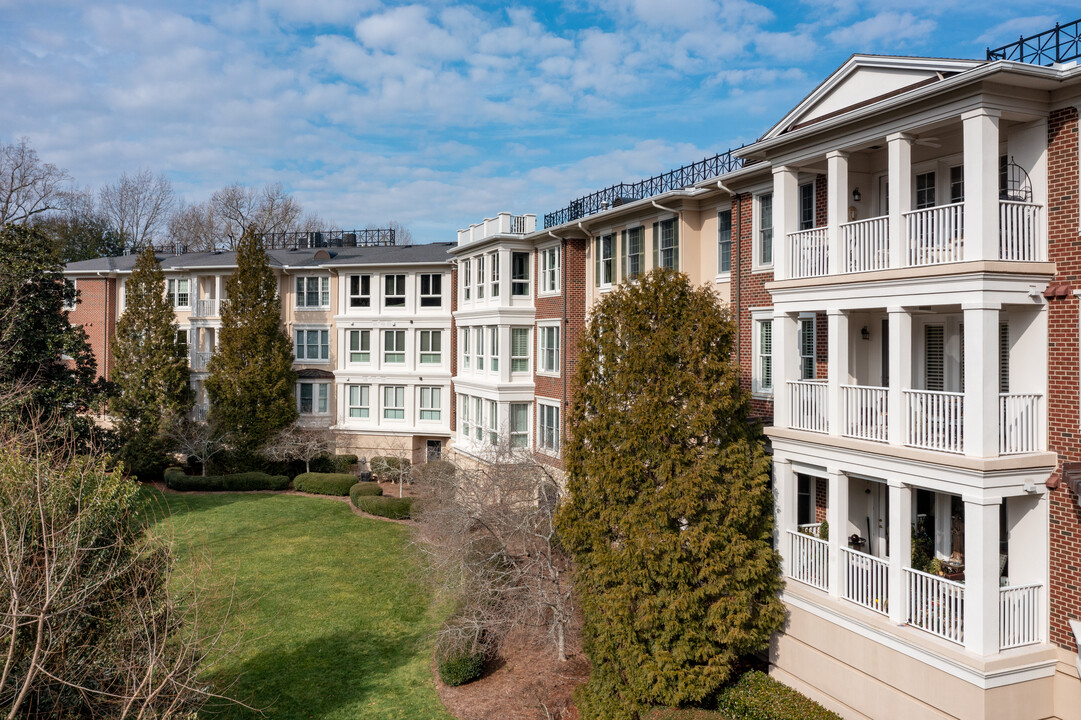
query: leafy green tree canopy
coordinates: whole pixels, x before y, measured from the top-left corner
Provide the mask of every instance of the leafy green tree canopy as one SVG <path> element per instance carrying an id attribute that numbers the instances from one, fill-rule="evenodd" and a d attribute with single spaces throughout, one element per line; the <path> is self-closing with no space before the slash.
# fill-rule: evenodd
<path id="1" fill-rule="evenodd" d="M 731 358 L 736 326 L 708 288 L 693 288 L 686 276 L 661 269 L 606 296 L 593 310 L 579 359 L 565 460 L 570 498 L 557 517 L 561 539 L 577 561 L 575 585 L 584 614 L 584 647 L 594 670 L 577 697 L 584 718 L 636 718 L 650 705 L 693 705 L 713 695 L 730 677 L 739 657 L 763 648 L 783 623 L 778 557 L 770 544 L 773 530 L 768 460 L 758 431 L 749 420 L 749 399 L 740 387 L 739 365 Z"/>
<path id="2" fill-rule="evenodd" d="M 225 285 L 229 302 L 223 306 L 219 346 L 209 365 L 209 374 L 205 385 L 210 399 L 212 419 L 224 430 L 229 431 L 236 449 L 254 453 L 277 431 L 294 422 L 297 417 L 294 388 L 297 376 L 292 368 L 293 350 L 291 340 L 281 327 L 281 306 L 277 291 L 278 284 L 261 241 L 250 230 L 245 233 L 237 247 L 237 269 Z"/>

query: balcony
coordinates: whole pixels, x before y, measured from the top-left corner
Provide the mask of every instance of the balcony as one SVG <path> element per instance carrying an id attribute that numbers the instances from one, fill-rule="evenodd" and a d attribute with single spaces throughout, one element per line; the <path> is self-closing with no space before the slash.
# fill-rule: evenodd
<path id="1" fill-rule="evenodd" d="M 790 254 L 790 267 L 794 277 L 802 278 L 823 276 L 829 274 L 827 237 L 826 228 L 822 227 L 787 234 Z"/>
<path id="2" fill-rule="evenodd" d="M 829 430 L 829 423 L 827 403 L 827 394 L 828 388 L 826 380 L 788 381 L 791 414 L 789 427 L 795 429 L 826 434 Z"/>
<path id="3" fill-rule="evenodd" d="M 220 317 L 221 311 L 228 304 L 228 299 L 208 298 L 195 300 L 192 312 L 192 318 L 216 318 Z"/>
<path id="4" fill-rule="evenodd" d="M 903 213 L 906 235 L 906 266 L 914 267 L 964 261 L 964 202 Z"/>
<path id="5" fill-rule="evenodd" d="M 883 216 L 841 224 L 842 241 L 845 251 L 844 272 L 851 273 L 883 270 L 889 268 L 889 216 Z"/>
<path id="6" fill-rule="evenodd" d="M 877 442 L 888 442 L 888 388 L 852 385 L 842 385 L 843 428 L 842 433 L 846 437 Z"/>
<path id="7" fill-rule="evenodd" d="M 191 362 L 191 370 L 194 372 L 207 372 L 209 362 L 214 353 L 209 351 L 197 351 L 192 353 Z"/>

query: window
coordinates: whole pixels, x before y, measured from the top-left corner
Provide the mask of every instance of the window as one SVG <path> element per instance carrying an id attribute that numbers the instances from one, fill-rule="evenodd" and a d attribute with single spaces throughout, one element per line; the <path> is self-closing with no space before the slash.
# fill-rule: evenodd
<path id="1" fill-rule="evenodd" d="M 472 332 L 470 328 L 464 328 L 462 331 L 462 346 L 463 368 L 469 369 L 471 365 L 471 348 L 470 350 Z"/>
<path id="2" fill-rule="evenodd" d="M 542 292 L 556 293 L 560 291 L 560 249 L 557 245 L 540 251 L 541 263 L 541 288 Z"/>
<path id="3" fill-rule="evenodd" d="M 499 370 L 499 329 L 496 325 L 489 328 L 489 346 L 490 370 L 494 372 Z"/>
<path id="4" fill-rule="evenodd" d="M 496 402 L 490 400 L 487 402 L 488 410 L 487 422 L 488 436 L 488 443 L 493 446 L 498 445 L 498 407 Z"/>
<path id="5" fill-rule="evenodd" d="M 816 338 L 816 318 L 802 318 L 799 325 L 799 345 L 800 357 L 801 379 L 806 380 L 814 379 L 816 375 L 815 350 Z"/>
<path id="6" fill-rule="evenodd" d="M 383 417 L 386 419 L 405 419 L 405 390 L 404 386 L 383 386 Z"/>
<path id="7" fill-rule="evenodd" d="M 644 255 L 644 228 L 639 227 L 623 231 L 622 236 L 623 253 L 622 258 L 622 275 L 624 280 L 629 280 L 638 277 L 643 273 Z"/>
<path id="8" fill-rule="evenodd" d="M 654 267 L 678 270 L 679 266 L 678 231 L 676 218 L 653 224 L 654 240 Z"/>
<path id="9" fill-rule="evenodd" d="M 499 295 L 500 270 L 498 252 L 493 252 L 490 256 L 490 269 L 491 279 L 490 296 L 496 299 Z"/>
<path id="10" fill-rule="evenodd" d="M 771 265 L 773 261 L 773 231 L 774 227 L 773 216 L 773 193 L 762 194 L 758 199 L 759 243 L 758 261 L 760 265 Z"/>
<path id="11" fill-rule="evenodd" d="M 950 204 L 964 202 L 964 165 L 959 165 L 950 168 Z"/>
<path id="12" fill-rule="evenodd" d="M 755 319 L 754 329 L 756 337 L 754 343 L 754 369 L 753 388 L 755 392 L 768 393 L 773 390 L 772 375 L 772 335 L 773 323 L 772 318 L 763 315 Z"/>
<path id="13" fill-rule="evenodd" d="M 371 359 L 371 330 L 348 330 L 348 344 L 349 352 L 348 361 L 351 363 L 370 363 Z"/>
<path id="14" fill-rule="evenodd" d="M 528 420 L 530 407 L 529 404 L 519 403 L 514 403 L 509 406 L 510 416 L 509 428 L 510 444 L 511 448 L 524 448 L 528 447 Z"/>
<path id="15" fill-rule="evenodd" d="M 367 308 L 371 306 L 371 275 L 351 275 L 349 278 L 349 307 L 354 308 Z"/>
<path id="16" fill-rule="evenodd" d="M 540 370 L 544 372 L 559 373 L 560 337 L 560 328 L 557 326 L 543 326 L 539 328 L 540 344 Z"/>
<path id="17" fill-rule="evenodd" d="M 385 307 L 405 307 L 406 303 L 405 294 L 405 275 L 399 274 L 397 275 L 386 275 L 384 278 L 384 303 Z"/>
<path id="18" fill-rule="evenodd" d="M 539 449 L 555 454 L 560 452 L 560 412 L 558 407 L 545 404 L 538 404 L 539 424 L 539 434 L 538 441 Z"/>
<path id="19" fill-rule="evenodd" d="M 384 330 L 384 362 L 390 364 L 400 364 L 405 362 L 405 330 Z"/>
<path id="20" fill-rule="evenodd" d="M 370 386 L 366 385 L 347 385 L 347 393 L 348 417 L 366 419 L 370 417 Z"/>
<path id="21" fill-rule="evenodd" d="M 485 327 L 475 327 L 475 368 L 478 370 L 483 370 L 485 365 L 484 358 L 484 344 Z"/>
<path id="22" fill-rule="evenodd" d="M 935 206 L 935 171 L 916 175 L 916 209 L 930 208 Z"/>
<path id="23" fill-rule="evenodd" d="M 798 208 L 799 230 L 813 229 L 815 226 L 815 191 L 814 182 L 801 185 L 798 188 Z"/>
<path id="24" fill-rule="evenodd" d="M 474 398 L 474 439 L 479 442 L 482 441 L 484 432 L 484 401 L 480 398 Z"/>
<path id="25" fill-rule="evenodd" d="M 476 295 L 477 299 L 483 299 L 485 296 L 485 257 L 483 255 L 476 257 Z"/>
<path id="26" fill-rule="evenodd" d="M 529 344 L 530 328 L 511 328 L 511 372 L 529 372 Z"/>
<path id="27" fill-rule="evenodd" d="M 442 274 L 420 274 L 420 307 L 441 307 L 442 303 Z"/>
<path id="28" fill-rule="evenodd" d="M 419 420 L 439 421 L 441 418 L 441 388 L 437 387 L 419 387 L 419 394 L 420 401 Z"/>
<path id="29" fill-rule="evenodd" d="M 183 308 L 190 307 L 190 281 L 187 279 L 167 279 L 167 298 L 170 304 L 178 308 Z"/>
<path id="30" fill-rule="evenodd" d="M 70 304 L 65 298 L 64 309 L 69 311 L 74 310 L 78 302 L 77 287 L 77 279 L 65 279 L 64 283 L 68 287 L 70 287 L 72 294 Z"/>
<path id="31" fill-rule="evenodd" d="M 419 361 L 421 365 L 428 364 L 441 364 L 441 331 L 437 330 L 422 330 L 419 337 L 420 351 Z"/>
<path id="32" fill-rule="evenodd" d="M 330 304 L 330 277 L 313 277 L 297 276 L 296 281 L 296 308 L 327 308 Z"/>
<path id="33" fill-rule="evenodd" d="M 303 415 L 326 415 L 329 411 L 329 383 L 321 382 L 299 382 L 297 388 L 297 411 Z"/>
<path id="34" fill-rule="evenodd" d="M 943 325 L 925 325 L 924 330 L 925 350 L 924 363 L 925 385 L 924 389 L 931 391 L 943 391 L 945 386 L 945 334 Z"/>
<path id="35" fill-rule="evenodd" d="M 596 238 L 594 243 L 595 263 L 595 282 L 598 287 L 610 287 L 614 281 L 614 262 L 613 257 L 614 247 L 614 235 L 605 235 Z"/>
<path id="36" fill-rule="evenodd" d="M 463 437 L 467 438 L 471 437 L 472 423 L 470 413 L 472 404 L 470 396 L 461 395 L 462 402 L 461 417 L 461 430 Z"/>
<path id="37" fill-rule="evenodd" d="M 732 225 L 732 212 L 730 209 L 719 212 L 718 217 L 718 265 L 717 270 L 718 274 L 730 273 L 731 267 Z"/>
<path id="38" fill-rule="evenodd" d="M 528 252 L 513 252 L 511 256 L 511 284 L 512 296 L 521 297 L 530 295 L 530 258 Z"/>
<path id="39" fill-rule="evenodd" d="M 317 361 L 329 359 L 329 330 L 295 330 L 295 350 L 294 355 L 297 360 L 312 360 Z"/>
<path id="40" fill-rule="evenodd" d="M 462 265 L 462 269 L 464 300 L 468 301 L 471 297 L 471 288 L 472 284 L 471 275 L 471 260 L 465 260 Z"/>
<path id="41" fill-rule="evenodd" d="M 177 347 L 177 351 L 180 356 L 185 357 L 188 355 L 189 341 L 189 333 L 187 329 L 178 329 L 175 336 L 175 340 Z"/>

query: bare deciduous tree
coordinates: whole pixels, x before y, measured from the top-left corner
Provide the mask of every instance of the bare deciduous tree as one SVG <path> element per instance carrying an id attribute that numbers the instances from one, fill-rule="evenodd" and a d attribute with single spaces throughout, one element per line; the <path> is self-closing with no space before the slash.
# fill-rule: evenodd
<path id="1" fill-rule="evenodd" d="M 168 224 L 168 234 L 171 242 L 177 246 L 184 247 L 193 252 L 210 252 L 216 248 L 222 233 L 210 201 L 187 205 L 181 205 L 170 218 Z"/>
<path id="2" fill-rule="evenodd" d="M 412 480 L 413 470 L 411 461 L 404 450 L 396 449 L 381 450 L 379 454 L 372 457 L 370 463 L 370 468 L 373 474 L 382 482 L 392 482 L 398 485 L 400 499 L 404 494 L 404 485 Z"/>
<path id="3" fill-rule="evenodd" d="M 310 465 L 311 461 L 333 452 L 333 439 L 327 431 L 319 429 L 308 429 L 299 427 L 294 424 L 282 430 L 261 450 L 261 454 L 268 459 L 275 462 L 289 462 L 293 460 L 299 460 L 305 462 L 305 472 L 310 472 Z"/>
<path id="4" fill-rule="evenodd" d="M 562 493 L 561 485 L 548 469 L 527 455 L 504 448 L 494 451 L 487 461 L 467 469 L 439 462 L 439 471 L 418 473 L 422 494 L 430 498 L 417 509 L 418 541 L 441 581 L 441 591 L 456 603 L 457 611 L 440 632 L 440 648 L 472 653 L 495 651 L 508 632 L 522 627 L 544 631 L 560 661 L 565 660 L 567 631 L 573 616 L 572 593 L 568 574 L 569 560 L 557 542 L 553 518 Z"/>
<path id="5" fill-rule="evenodd" d="M 382 225 L 369 224 L 366 229 L 390 229 L 394 231 L 395 245 L 410 245 L 414 244 L 414 239 L 410 230 L 399 222 L 392 221 Z"/>
<path id="6" fill-rule="evenodd" d="M 29 139 L 24 137 L 14 144 L 0 144 L 0 226 L 10 223 L 25 223 L 35 216 L 62 207 L 67 194 L 64 188 L 69 179 L 67 172 L 50 163 L 41 163 L 36 151 L 29 145 Z"/>
<path id="7" fill-rule="evenodd" d="M 214 457 L 227 448 L 228 433 L 211 422 L 198 422 L 181 417 L 172 422 L 166 436 L 170 449 L 200 463 L 203 477 L 207 476 L 207 464 Z"/>
<path id="8" fill-rule="evenodd" d="M 268 184 L 258 189 L 237 183 L 215 192 L 209 201 L 217 218 L 222 241 L 228 249 L 235 249 L 245 230 L 249 227 L 258 234 L 288 232 L 296 229 L 297 221 L 301 214 L 301 207 L 284 189 L 281 183 Z"/>
<path id="9" fill-rule="evenodd" d="M 175 203 L 171 182 L 164 174 L 155 174 L 144 168 L 134 175 L 124 173 L 116 183 L 102 188 L 100 192 L 100 208 L 123 239 L 135 249 L 140 249 L 152 241 L 165 228 Z"/>

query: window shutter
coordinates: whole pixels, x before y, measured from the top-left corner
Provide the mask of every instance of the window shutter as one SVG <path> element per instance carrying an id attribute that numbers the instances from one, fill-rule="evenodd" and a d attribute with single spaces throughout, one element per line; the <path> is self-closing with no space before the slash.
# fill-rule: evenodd
<path id="1" fill-rule="evenodd" d="M 653 231 L 653 269 L 659 268 L 659 223 L 654 222 L 652 227 Z"/>
<path id="2" fill-rule="evenodd" d="M 628 233 L 625 229 L 620 235 L 621 249 L 621 280 L 627 280 L 628 256 Z"/>
<path id="3" fill-rule="evenodd" d="M 678 271 L 680 269 L 679 256 L 679 226 L 678 219 L 672 221 L 673 225 L 672 235 L 673 249 L 673 269 Z"/>
<path id="4" fill-rule="evenodd" d="M 1009 370 L 1009 329 L 1007 323 L 1001 323 L 999 329 L 999 393 L 1010 393 Z"/>
<path id="5" fill-rule="evenodd" d="M 601 275 L 601 254 L 600 249 L 601 243 L 601 239 L 598 235 L 594 240 L 595 280 L 594 288 L 601 286 L 600 285 Z"/>
<path id="6" fill-rule="evenodd" d="M 942 391 L 944 387 L 944 327 L 940 325 L 925 325 L 925 390 Z"/>

